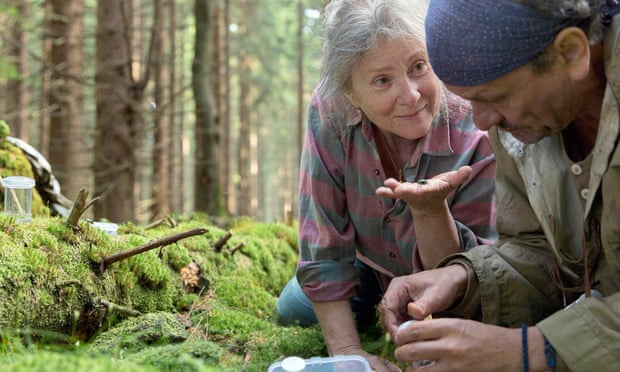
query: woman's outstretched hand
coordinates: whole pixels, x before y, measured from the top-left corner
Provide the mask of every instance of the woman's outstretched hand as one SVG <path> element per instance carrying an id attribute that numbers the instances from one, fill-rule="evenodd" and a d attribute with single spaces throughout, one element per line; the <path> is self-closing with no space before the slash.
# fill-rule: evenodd
<path id="1" fill-rule="evenodd" d="M 376 193 L 378 195 L 395 199 L 403 199 L 409 206 L 414 214 L 429 216 L 433 216 L 445 211 L 445 200 L 448 194 L 468 179 L 473 169 L 469 166 L 462 166 L 458 170 L 445 172 L 427 180 L 418 180 L 418 182 L 400 182 L 393 178 L 389 178 L 384 182 L 384 186 L 377 188 Z"/>

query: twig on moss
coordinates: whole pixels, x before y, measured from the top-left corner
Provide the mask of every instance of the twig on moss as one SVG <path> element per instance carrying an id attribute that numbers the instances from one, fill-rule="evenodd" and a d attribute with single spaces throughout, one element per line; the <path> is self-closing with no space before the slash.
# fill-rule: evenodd
<path id="1" fill-rule="evenodd" d="M 82 188 L 73 204 L 73 206 L 67 219 L 67 224 L 73 227 L 77 227 L 80 219 L 84 212 L 100 198 L 96 197 L 87 202 L 89 192 L 86 188 Z"/>
<path id="2" fill-rule="evenodd" d="M 226 243 L 232 236 L 232 231 L 229 230 L 226 234 L 217 241 L 213 246 L 214 250 L 218 253 L 221 252 L 221 251 L 223 247 Z"/>
<path id="3" fill-rule="evenodd" d="M 239 250 L 244 247 L 244 243 L 242 242 L 238 244 L 229 252 L 231 256 L 233 255 Z"/>
<path id="4" fill-rule="evenodd" d="M 122 252 L 108 256 L 102 258 L 100 264 L 100 273 L 103 273 L 111 264 L 128 258 L 133 256 L 159 247 L 166 246 L 188 237 L 205 234 L 208 230 L 205 228 L 196 228 L 183 232 L 171 235 L 170 236 L 154 240 L 138 247 Z"/>
<path id="5" fill-rule="evenodd" d="M 129 316 L 135 317 L 141 315 L 139 311 L 126 307 L 98 298 L 96 300 L 95 298 L 95 303 L 106 308 L 108 312 L 115 311 L 124 315 Z"/>
<path id="6" fill-rule="evenodd" d="M 144 227 L 144 231 L 149 229 L 154 228 L 163 224 L 167 222 L 168 226 L 173 228 L 177 226 L 177 222 L 171 217 L 170 216 L 166 216 L 166 217 L 152 222 L 148 224 Z"/>

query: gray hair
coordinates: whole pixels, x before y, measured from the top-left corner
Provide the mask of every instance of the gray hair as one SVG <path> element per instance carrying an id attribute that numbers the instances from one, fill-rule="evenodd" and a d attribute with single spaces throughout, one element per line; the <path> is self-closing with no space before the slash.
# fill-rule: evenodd
<path id="1" fill-rule="evenodd" d="M 424 20 L 429 0 L 332 0 L 326 5 L 323 21 L 323 54 L 321 70 L 321 81 L 319 85 L 319 93 L 324 97 L 330 97 L 341 104 L 347 104 L 346 93 L 350 92 L 352 71 L 366 52 L 375 48 L 381 43 L 404 39 L 415 40 L 425 45 L 425 39 Z"/>

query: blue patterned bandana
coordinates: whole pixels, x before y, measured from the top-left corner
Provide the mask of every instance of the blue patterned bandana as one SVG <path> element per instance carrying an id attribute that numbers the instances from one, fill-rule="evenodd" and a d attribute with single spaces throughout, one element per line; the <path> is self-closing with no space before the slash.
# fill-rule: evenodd
<path id="1" fill-rule="evenodd" d="M 448 85 L 461 86 L 470 86 L 479 85 L 495 79 L 529 62 L 551 44 L 559 31 L 580 21 L 576 19 L 561 19 L 543 16 L 527 7 L 504 0 L 431 0 L 425 22 L 427 48 L 431 66 L 439 78 Z"/>

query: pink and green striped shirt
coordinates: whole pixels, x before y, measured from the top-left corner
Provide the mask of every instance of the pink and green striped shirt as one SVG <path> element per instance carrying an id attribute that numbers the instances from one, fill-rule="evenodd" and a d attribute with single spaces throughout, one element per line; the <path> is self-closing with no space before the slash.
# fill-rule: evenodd
<path id="1" fill-rule="evenodd" d="M 311 102 L 301 161 L 299 198 L 300 206 L 299 234 L 300 256 L 297 269 L 297 277 L 305 294 L 316 302 L 343 300 L 352 297 L 358 284 L 354 262 L 356 257 L 382 274 L 384 284 L 392 277 L 410 274 L 422 269 L 416 249 L 416 235 L 410 210 L 405 202 L 377 196 L 374 192 L 386 179 L 372 134 L 372 124 L 357 111 L 341 113 L 333 103 L 323 101 L 315 90 Z M 403 172 L 407 181 L 427 178 L 469 164 L 473 169 L 472 177 L 448 196 L 447 201 L 456 222 L 462 249 L 466 250 L 476 245 L 490 243 L 496 239 L 494 185 L 495 161 L 486 133 L 477 129 L 473 122 L 469 103 L 444 90 L 440 107 L 428 134 L 417 141 L 416 149 Z"/>

